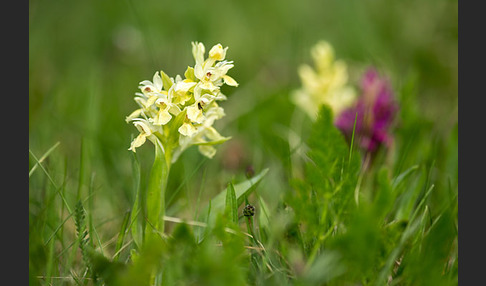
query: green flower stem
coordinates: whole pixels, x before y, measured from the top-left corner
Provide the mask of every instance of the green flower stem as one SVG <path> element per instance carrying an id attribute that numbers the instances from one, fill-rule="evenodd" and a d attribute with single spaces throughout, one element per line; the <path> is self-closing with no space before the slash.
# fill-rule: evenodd
<path id="1" fill-rule="evenodd" d="M 147 222 L 145 230 L 145 235 L 146 235 L 155 231 L 160 233 L 164 233 L 164 222 L 163 218 L 165 214 L 165 193 L 167 186 L 168 178 L 170 170 L 172 153 L 170 149 L 164 147 L 159 140 L 156 140 L 155 149 L 155 159 L 151 170 L 148 184 L 146 201 L 147 209 Z"/>
<path id="2" fill-rule="evenodd" d="M 258 246 L 258 242 L 253 229 L 253 218 L 254 217 L 250 216 L 245 218 L 247 218 L 247 230 L 248 232 L 252 237 L 251 241 L 253 246 Z"/>

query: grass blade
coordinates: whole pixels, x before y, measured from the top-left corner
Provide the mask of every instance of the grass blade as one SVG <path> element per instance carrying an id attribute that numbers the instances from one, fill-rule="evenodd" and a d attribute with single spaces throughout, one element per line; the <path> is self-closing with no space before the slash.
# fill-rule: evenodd
<path id="1" fill-rule="evenodd" d="M 408 175 L 409 175 L 413 173 L 413 172 L 419 168 L 419 166 L 418 165 L 414 165 L 393 179 L 392 184 L 394 190 Z"/>
<path id="2" fill-rule="evenodd" d="M 130 222 L 130 216 L 131 212 L 129 211 L 128 210 L 125 214 L 121 227 L 118 237 L 117 242 L 115 248 L 115 255 L 113 259 L 114 261 L 118 261 L 120 254 L 120 250 L 122 247 L 127 231 L 129 222 Z"/>
<path id="3" fill-rule="evenodd" d="M 48 156 L 53 150 L 59 146 L 60 142 L 58 141 L 49 149 L 44 154 L 36 163 L 31 169 L 29 172 L 29 179 L 33 173 L 37 168 Z"/>
<path id="4" fill-rule="evenodd" d="M 237 203 L 235 190 L 233 184 L 230 182 L 228 185 L 226 193 L 226 199 L 225 203 L 226 205 L 225 209 L 227 214 L 233 223 L 237 224 L 238 222 L 238 207 Z"/>

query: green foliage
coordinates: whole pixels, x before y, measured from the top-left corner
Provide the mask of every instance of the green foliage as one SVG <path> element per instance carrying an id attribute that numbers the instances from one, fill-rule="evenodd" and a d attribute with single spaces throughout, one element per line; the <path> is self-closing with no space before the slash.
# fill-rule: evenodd
<path id="1" fill-rule="evenodd" d="M 316 252 L 329 234 L 339 228 L 340 224 L 346 221 L 350 212 L 353 207 L 352 198 L 357 187 L 358 177 L 361 162 L 359 153 L 355 152 L 350 156 L 350 149 L 343 136 L 333 124 L 332 115 L 329 107 L 323 106 L 316 121 L 313 125 L 308 142 L 309 150 L 308 155 L 310 159 L 305 166 L 305 180 L 294 180 L 294 186 L 295 192 L 290 193 L 286 201 L 294 209 L 298 222 L 305 231 L 301 231 L 304 252 L 314 258 Z"/>
<path id="2" fill-rule="evenodd" d="M 219 216 L 214 227 L 208 233 L 208 238 L 198 245 L 190 228 L 186 224 L 181 224 L 177 226 L 172 237 L 168 240 L 168 248 L 163 260 L 165 265 L 164 276 L 164 281 L 165 285 L 189 285 L 193 284 L 214 285 L 246 285 L 245 280 L 245 266 L 248 262 L 244 247 L 244 239 L 242 235 L 237 233 L 236 234 L 225 232 L 225 225 L 231 222 L 222 216 Z"/>
<path id="3" fill-rule="evenodd" d="M 132 211 L 127 211 L 125 214 L 121 227 L 120 231 L 118 235 L 117 242 L 115 248 L 115 252 L 114 261 L 118 261 L 122 249 L 126 234 L 127 234 L 128 230 L 128 226 L 130 222 L 131 212 Z"/>
<path id="4" fill-rule="evenodd" d="M 122 263 L 117 262 L 113 262 L 108 259 L 103 255 L 95 251 L 93 248 L 89 247 L 86 251 L 92 266 L 93 271 L 98 278 L 94 279 L 94 285 L 122 285 L 121 278 L 126 270 L 126 265 Z"/>
<path id="5" fill-rule="evenodd" d="M 135 199 L 132 208 L 130 218 L 130 226 L 131 234 L 135 244 L 139 246 L 142 245 L 143 237 L 143 233 L 145 226 L 145 220 L 143 219 L 143 215 L 145 212 L 145 192 L 142 191 L 140 178 L 141 176 L 141 172 L 140 165 L 136 156 L 136 153 L 132 153 L 132 173 L 134 184 L 135 195 Z"/>
<path id="6" fill-rule="evenodd" d="M 93 279 L 96 280 L 96 273 L 92 271 L 93 266 L 92 265 L 91 260 L 88 254 L 88 248 L 91 248 L 90 242 L 91 240 L 88 234 L 88 230 L 86 224 L 86 217 L 83 205 L 81 201 L 78 201 L 74 210 L 75 214 L 74 216 L 77 235 L 78 237 L 78 244 L 81 251 L 82 257 L 88 271 L 93 274 Z"/>
<path id="7" fill-rule="evenodd" d="M 458 285 L 458 255 L 457 1 L 327 1 L 308 0 L 288 2 L 274 0 L 261 2 L 199 1 L 148 2 L 120 1 L 29 1 L 29 285 L 382 285 Z M 134 108 L 133 96 L 138 82 L 151 77 L 155 69 L 194 78 L 194 69 L 179 70 L 180 64 L 192 61 L 186 47 L 193 41 L 228 46 L 235 66 L 231 74 L 240 84 L 237 90 L 221 88 L 229 99 L 221 104 L 226 114 L 214 127 L 230 139 L 219 146 L 213 159 L 203 160 L 196 147 L 188 148 L 171 167 L 167 182 L 154 178 L 165 170 L 160 157 L 154 162 L 154 147 L 147 143 L 134 154 L 127 150 L 136 131 L 123 120 Z M 391 147 L 380 151 L 369 168 L 361 170 L 362 156 L 333 125 L 333 115 L 324 105 L 315 123 L 303 118 L 288 97 L 300 84 L 298 66 L 311 62 L 309 48 L 322 38 L 333 44 L 337 57 L 348 62 L 350 83 L 356 88 L 363 69 L 372 64 L 389 77 L 400 107 L 394 127 Z M 255 207 L 254 217 L 242 217 L 242 209 L 248 203 Z M 249 179 L 245 175 L 248 167 L 261 171 Z M 161 73 L 164 89 L 171 85 L 165 73 Z M 154 192 L 167 184 L 166 194 Z M 165 231 L 151 231 L 156 224 Z M 152 199 L 147 191 L 152 190 L 156 197 Z M 174 120 L 184 120 L 183 112 Z M 164 201 L 168 209 L 160 210 Z"/>
<path id="8" fill-rule="evenodd" d="M 238 208 L 243 202 L 245 198 L 249 196 L 256 188 L 259 183 L 262 179 L 267 173 L 269 169 L 265 169 L 257 175 L 234 186 L 230 183 L 234 190 L 236 201 L 230 202 L 232 206 L 231 212 L 235 213 L 234 212 L 234 208 Z M 207 203 L 209 204 L 202 209 L 202 211 L 199 220 L 208 223 L 208 225 L 213 225 L 216 220 L 217 216 L 225 212 L 227 204 L 226 202 L 227 192 L 222 191 Z M 196 236 L 200 242 L 204 237 L 204 231 L 200 229 L 196 232 Z M 231 191 L 230 192 L 230 196 L 232 196 Z M 234 218 L 233 216 L 230 217 Z"/>

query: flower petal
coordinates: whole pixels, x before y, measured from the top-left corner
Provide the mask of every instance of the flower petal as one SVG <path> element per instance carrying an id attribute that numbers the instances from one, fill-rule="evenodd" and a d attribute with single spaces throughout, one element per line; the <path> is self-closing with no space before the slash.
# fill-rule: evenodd
<path id="1" fill-rule="evenodd" d="M 163 83 L 160 75 L 159 74 L 158 70 L 154 75 L 153 78 L 153 83 L 157 91 L 161 91 L 163 87 Z"/>
<path id="2" fill-rule="evenodd" d="M 205 145 L 201 145 L 197 147 L 199 148 L 200 153 L 209 158 L 215 157 L 214 156 L 216 152 L 216 149 L 212 146 Z"/>
<path id="3" fill-rule="evenodd" d="M 148 108 L 152 105 L 157 101 L 158 101 L 158 97 L 154 95 L 155 96 L 150 96 L 145 103 L 145 108 Z"/>
<path id="4" fill-rule="evenodd" d="M 181 112 L 181 109 L 176 105 L 172 104 L 172 106 L 171 104 L 168 110 L 170 113 L 176 116 Z"/>
<path id="5" fill-rule="evenodd" d="M 218 45 L 213 46 L 209 52 L 209 57 L 210 57 L 218 61 L 224 60 L 226 53 L 227 49 L 228 49 L 227 47 L 223 49 L 222 45 L 220 44 L 216 44 Z"/>
<path id="6" fill-rule="evenodd" d="M 144 144 L 146 140 L 146 135 L 142 133 L 140 133 L 131 143 L 131 145 L 129 149 L 127 150 L 132 150 L 130 151 L 136 152 L 136 148 L 137 148 Z"/>
<path id="7" fill-rule="evenodd" d="M 179 129 L 178 128 L 179 133 L 185 136 L 187 136 L 192 137 L 197 131 L 197 129 L 190 123 L 183 123 Z"/>
<path id="8" fill-rule="evenodd" d="M 144 120 L 140 119 L 141 120 L 138 120 L 133 123 L 134 125 L 139 131 L 140 132 L 148 136 L 152 134 L 152 130 L 149 125 L 149 123 Z"/>
<path id="9" fill-rule="evenodd" d="M 203 61 L 204 63 L 204 58 L 205 48 L 203 44 L 199 42 L 192 42 L 192 50 L 193 56 L 196 62 L 196 65 L 200 65 L 202 68 Z"/>
<path id="10" fill-rule="evenodd" d="M 197 105 L 192 105 L 186 108 L 187 113 L 187 117 L 193 122 L 200 123 L 204 120 L 204 117 L 202 113 L 202 110 L 199 109 Z"/>
<path id="11" fill-rule="evenodd" d="M 171 119 L 172 117 L 167 110 L 160 110 L 157 114 L 157 115 L 154 120 L 154 124 L 157 125 L 164 125 L 168 123 Z"/>
<path id="12" fill-rule="evenodd" d="M 137 109 L 128 116 L 126 117 L 126 121 L 127 123 L 135 118 L 136 118 L 141 115 L 142 109 Z"/>
<path id="13" fill-rule="evenodd" d="M 224 75 L 223 77 L 224 83 L 228 85 L 237 87 L 238 85 L 238 83 L 231 77 L 227 75 Z"/>

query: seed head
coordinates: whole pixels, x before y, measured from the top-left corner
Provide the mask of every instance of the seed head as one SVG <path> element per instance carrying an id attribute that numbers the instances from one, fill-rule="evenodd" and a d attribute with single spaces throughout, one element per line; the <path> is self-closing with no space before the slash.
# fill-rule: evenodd
<path id="1" fill-rule="evenodd" d="M 243 210 L 243 215 L 246 217 L 254 216 L 255 212 L 255 207 L 253 205 L 249 204 L 245 206 Z"/>

